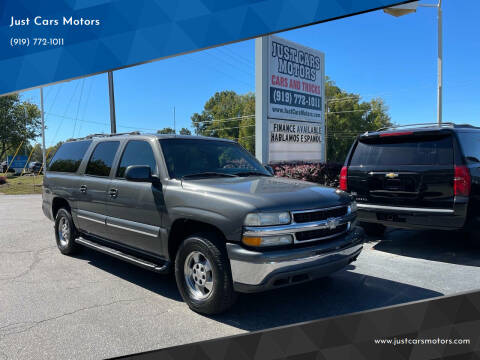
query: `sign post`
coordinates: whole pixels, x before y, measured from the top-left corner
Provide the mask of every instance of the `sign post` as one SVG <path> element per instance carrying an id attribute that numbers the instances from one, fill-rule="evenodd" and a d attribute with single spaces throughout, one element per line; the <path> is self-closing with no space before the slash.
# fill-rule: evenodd
<path id="1" fill-rule="evenodd" d="M 324 53 L 275 36 L 268 36 L 256 39 L 255 49 L 256 53 L 256 148 L 257 158 L 263 163 L 291 161 L 316 161 L 323 162 L 325 158 L 325 70 Z"/>
<path id="2" fill-rule="evenodd" d="M 269 36 L 265 36 L 256 39 L 255 42 L 255 122 L 255 153 L 258 160 L 265 165 L 269 162 L 268 121 L 267 115 L 268 111 L 268 55 Z"/>

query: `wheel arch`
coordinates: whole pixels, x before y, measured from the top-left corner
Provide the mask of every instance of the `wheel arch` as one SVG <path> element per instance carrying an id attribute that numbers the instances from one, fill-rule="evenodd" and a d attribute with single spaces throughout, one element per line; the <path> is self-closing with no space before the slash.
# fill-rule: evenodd
<path id="1" fill-rule="evenodd" d="M 69 203 L 65 198 L 59 197 L 55 197 L 52 201 L 52 211 L 53 219 L 55 219 L 59 209 L 62 208 L 66 208 L 71 214 L 71 207 Z"/>
<path id="2" fill-rule="evenodd" d="M 197 233 L 213 233 L 215 234 L 226 243 L 226 238 L 222 231 L 217 227 L 209 223 L 200 221 L 183 218 L 175 220 L 171 226 L 168 238 L 168 255 L 170 260 L 174 260 L 178 249 L 181 244 L 187 237 Z"/>

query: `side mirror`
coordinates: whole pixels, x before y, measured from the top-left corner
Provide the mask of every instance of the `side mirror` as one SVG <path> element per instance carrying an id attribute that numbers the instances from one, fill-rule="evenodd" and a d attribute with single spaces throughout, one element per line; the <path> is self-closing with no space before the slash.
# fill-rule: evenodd
<path id="1" fill-rule="evenodd" d="M 126 180 L 130 181 L 139 182 L 154 182 L 154 178 L 152 177 L 151 170 L 150 166 L 140 165 L 131 165 L 126 168 L 125 172 L 125 176 Z"/>
<path id="2" fill-rule="evenodd" d="M 269 165 L 265 165 L 265 169 L 272 175 L 275 175 L 275 172 L 273 168 Z"/>

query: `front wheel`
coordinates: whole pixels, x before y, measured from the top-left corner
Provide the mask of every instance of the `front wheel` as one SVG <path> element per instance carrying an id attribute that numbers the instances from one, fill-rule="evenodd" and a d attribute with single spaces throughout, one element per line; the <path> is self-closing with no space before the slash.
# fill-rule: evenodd
<path id="1" fill-rule="evenodd" d="M 224 244 L 215 234 L 198 234 L 189 237 L 182 243 L 177 253 L 175 263 L 175 274 L 177 285 L 182 297 L 191 309 L 197 312 L 210 315 L 220 313 L 232 306 L 236 299 L 236 294 L 233 289 L 233 285 L 230 267 Z"/>

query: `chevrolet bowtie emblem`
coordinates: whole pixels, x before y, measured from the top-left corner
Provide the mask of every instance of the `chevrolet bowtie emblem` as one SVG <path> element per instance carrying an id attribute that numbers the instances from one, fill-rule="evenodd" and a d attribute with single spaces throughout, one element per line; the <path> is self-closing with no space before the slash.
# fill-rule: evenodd
<path id="1" fill-rule="evenodd" d="M 327 223 L 326 225 L 329 230 L 334 230 L 339 224 L 339 220 L 334 218 L 329 218 L 328 220 L 327 218 Z"/>
<path id="2" fill-rule="evenodd" d="M 385 176 L 388 178 L 392 179 L 397 177 L 400 176 L 396 173 L 390 172 L 392 173 L 387 173 Z"/>

